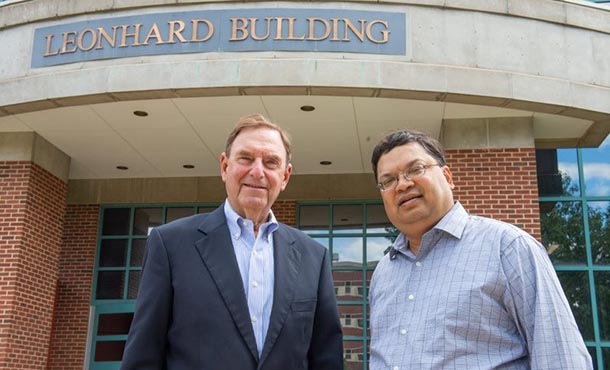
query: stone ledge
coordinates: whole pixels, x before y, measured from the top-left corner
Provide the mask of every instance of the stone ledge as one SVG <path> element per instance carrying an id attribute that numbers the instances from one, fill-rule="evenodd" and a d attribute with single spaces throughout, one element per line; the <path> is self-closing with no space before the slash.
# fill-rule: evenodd
<path id="1" fill-rule="evenodd" d="M 68 184 L 69 190 L 67 204 L 115 204 L 138 203 L 184 203 L 207 202 L 222 202 L 226 197 L 225 188 L 220 177 L 182 177 L 178 178 L 92 179 L 70 180 Z M 280 194 L 279 200 L 306 200 L 310 201 L 335 199 L 378 199 L 380 196 L 375 184 L 372 173 L 365 174 L 299 175 L 293 175 L 286 190 Z M 177 193 L 174 189 L 181 189 Z"/>
<path id="2" fill-rule="evenodd" d="M 34 132 L 2 132 L 0 135 L 0 161 L 30 161 L 37 164 L 64 182 L 68 182 L 70 163 L 70 157 L 43 138 Z"/>

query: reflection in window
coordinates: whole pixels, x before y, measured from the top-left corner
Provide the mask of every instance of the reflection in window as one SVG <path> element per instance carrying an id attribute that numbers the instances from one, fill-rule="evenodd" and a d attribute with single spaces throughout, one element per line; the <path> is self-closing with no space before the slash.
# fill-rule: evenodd
<path id="1" fill-rule="evenodd" d="M 592 359 L 593 365 L 593 369 L 598 369 L 596 351 L 594 347 L 587 347 L 587 349 Z M 603 349 L 602 350 L 603 352 Z"/>
<path id="2" fill-rule="evenodd" d="M 569 202 L 540 202 L 540 217 L 542 242 L 554 264 L 586 264 L 586 252 L 584 235 L 582 207 L 580 202 Z"/>
<path id="3" fill-rule="evenodd" d="M 100 314 L 98 320 L 98 326 L 97 335 L 103 336 L 114 335 L 127 335 L 133 318 L 133 313 L 110 313 L 106 314 Z"/>
<path id="4" fill-rule="evenodd" d="M 329 228 L 329 205 L 310 205 L 299 207 L 299 228 L 304 231 L 310 233 L 315 233 L 320 232 L 327 233 Z"/>
<path id="5" fill-rule="evenodd" d="M 330 202 L 326 204 L 307 204 L 298 206 L 298 227 L 331 250 L 334 286 L 343 329 L 345 354 L 344 368 L 348 370 L 362 370 L 368 368 L 370 330 L 369 323 L 368 289 L 373 271 L 386 250 L 392 244 L 398 233 L 388 220 L 381 202 L 337 203 Z"/>
<path id="6" fill-rule="evenodd" d="M 100 341 L 96 342 L 94 359 L 97 362 L 108 362 L 121 361 L 123 354 L 126 341 L 122 340 L 123 341 Z"/>
<path id="7" fill-rule="evenodd" d="M 538 190 L 541 197 L 547 196 L 578 195 L 579 191 L 578 180 L 578 170 L 576 150 L 572 149 L 543 149 L 541 150 L 536 150 L 536 157 L 538 181 Z"/>
<path id="8" fill-rule="evenodd" d="M 130 266 L 134 267 L 138 267 L 142 266 L 143 262 L 144 255 L 146 243 L 146 239 L 133 239 L 132 242 L 130 262 Z"/>
<path id="9" fill-rule="evenodd" d="M 360 370 L 364 369 L 364 364 L 363 343 L 360 341 L 344 341 L 344 370 Z"/>
<path id="10" fill-rule="evenodd" d="M 559 271 L 557 274 L 572 311 L 584 340 L 594 340 L 593 324 L 588 274 L 585 272 L 567 272 Z"/>
<path id="11" fill-rule="evenodd" d="M 342 326 L 342 331 L 344 336 L 355 337 L 363 337 L 363 327 L 358 325 L 364 323 L 362 319 L 363 319 L 363 309 L 362 305 L 358 304 L 359 305 L 340 305 L 339 310 L 340 322 Z"/>
<path id="12" fill-rule="evenodd" d="M 333 208 L 333 233 L 362 233 L 362 229 L 363 225 L 362 220 L 362 215 L 363 209 L 362 205 L 335 205 Z"/>
<path id="13" fill-rule="evenodd" d="M 339 238 L 333 238 L 333 268 L 354 268 L 359 269 L 362 267 L 363 259 L 363 246 L 362 237 L 343 237 Z"/>
<path id="14" fill-rule="evenodd" d="M 123 299 L 123 292 L 125 280 L 125 273 L 122 271 L 99 271 L 98 274 L 96 295 L 96 299 Z"/>
<path id="15" fill-rule="evenodd" d="M 597 296 L 598 320 L 600 324 L 600 336 L 602 341 L 610 341 L 610 271 L 606 271 L 602 272 L 595 272 L 594 277 Z"/>
<path id="16" fill-rule="evenodd" d="M 371 280 L 373 273 L 373 272 L 374 271 L 370 270 L 366 272 L 366 287 L 367 295 L 370 290 L 370 286 Z"/>
<path id="17" fill-rule="evenodd" d="M 382 204 L 378 204 L 374 205 L 367 205 L 367 217 L 366 221 L 367 233 L 397 233 L 396 229 L 393 226 L 388 219 Z"/>
<path id="18" fill-rule="evenodd" d="M 383 257 L 385 253 L 392 245 L 394 241 L 395 237 L 393 236 L 387 236 L 385 237 L 369 237 L 366 239 L 367 243 L 366 249 L 367 257 L 367 266 L 374 269 L 379 260 Z"/>
<path id="19" fill-rule="evenodd" d="M 125 266 L 126 262 L 127 248 L 128 239 L 107 239 L 101 241 L 98 266 L 101 267 L 118 267 Z"/>
<path id="20" fill-rule="evenodd" d="M 610 136 L 598 148 L 576 149 L 536 150 L 540 201 L 541 231 L 542 241 L 556 267 L 558 275 L 582 334 L 589 343 L 588 349 L 592 356 L 596 370 L 607 369 L 610 364 L 610 350 L 605 346 L 604 341 L 610 341 L 610 266 L 610 228 L 608 224 L 610 217 Z M 594 335 L 594 327 L 600 336 Z M 559 190 L 558 176 L 561 183 Z"/>
<path id="21" fill-rule="evenodd" d="M 133 271 L 130 271 L 129 273 L 128 294 L 127 299 L 136 299 L 138 294 L 139 286 L 141 278 L 141 270 L 137 270 Z"/>
<path id="22" fill-rule="evenodd" d="M 606 197 L 610 196 L 610 134 L 598 148 L 582 149 L 583 171 L 585 182 L 585 192 L 587 196 L 595 196 Z"/>
<path id="23" fill-rule="evenodd" d="M 588 202 L 588 215 L 589 231 L 593 264 L 610 265 L 610 201 L 600 201 L 598 202 Z"/>
<path id="24" fill-rule="evenodd" d="M 148 235 L 153 227 L 161 225 L 162 221 L 161 208 L 136 208 L 134 217 L 133 234 L 136 235 Z"/>
<path id="25" fill-rule="evenodd" d="M 129 233 L 130 219 L 130 208 L 106 208 L 103 213 L 103 226 L 102 231 L 103 235 L 126 235 Z"/>
<path id="26" fill-rule="evenodd" d="M 361 301 L 363 297 L 364 291 L 362 285 L 362 271 L 343 271 L 337 270 L 333 272 L 333 278 L 336 296 L 338 301 Z"/>

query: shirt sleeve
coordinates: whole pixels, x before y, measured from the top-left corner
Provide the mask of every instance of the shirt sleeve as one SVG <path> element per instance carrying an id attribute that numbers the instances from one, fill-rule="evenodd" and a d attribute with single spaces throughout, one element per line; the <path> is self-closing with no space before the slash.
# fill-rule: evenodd
<path id="1" fill-rule="evenodd" d="M 592 369 L 592 362 L 576 323 L 568 302 L 545 249 L 532 237 L 526 234 L 515 237 L 501 251 L 501 262 L 508 286 L 504 299 L 506 305 L 527 345 L 532 370 L 551 369 L 555 370 L 582 369 Z"/>

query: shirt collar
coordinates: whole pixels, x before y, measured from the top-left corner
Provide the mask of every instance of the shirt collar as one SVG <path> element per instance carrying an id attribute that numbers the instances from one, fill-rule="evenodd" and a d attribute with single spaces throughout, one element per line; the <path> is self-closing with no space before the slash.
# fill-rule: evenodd
<path id="1" fill-rule="evenodd" d="M 399 252 L 408 257 L 413 259 L 416 257 L 413 253 L 408 247 L 408 243 L 406 238 L 404 234 L 400 233 L 397 237 L 392 246 L 392 247 L 395 252 L 391 250 L 390 251 L 390 259 L 393 259 L 392 260 L 396 258 L 396 252 Z"/>
<path id="2" fill-rule="evenodd" d="M 460 202 L 456 202 L 446 215 L 435 225 L 433 229 L 441 230 L 453 236 L 458 239 L 461 239 L 463 233 L 467 223 L 469 215 L 463 207 Z"/>
<path id="3" fill-rule="evenodd" d="M 251 225 L 253 222 L 242 217 L 233 210 L 228 200 L 225 200 L 224 211 L 230 233 L 235 239 L 239 239 L 244 231 L 249 228 L 248 223 Z M 279 225 L 271 209 L 269 212 L 269 220 L 260 226 L 260 233 L 261 237 L 265 237 L 269 242 L 271 239 L 272 233 L 278 229 Z"/>
<path id="4" fill-rule="evenodd" d="M 436 230 L 442 231 L 451 235 L 460 240 L 466 226 L 469 215 L 468 214 L 459 201 L 458 201 L 451 208 L 432 229 L 425 234 L 427 234 Z M 415 256 L 408 247 L 407 239 L 403 233 L 400 233 L 393 244 L 392 248 L 410 257 L 415 258 Z"/>

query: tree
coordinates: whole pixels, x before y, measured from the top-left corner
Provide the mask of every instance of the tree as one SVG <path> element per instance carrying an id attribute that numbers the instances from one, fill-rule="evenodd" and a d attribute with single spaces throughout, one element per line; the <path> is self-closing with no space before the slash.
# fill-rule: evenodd
<path id="1" fill-rule="evenodd" d="M 587 253 L 585 239 L 585 224 L 582 201 L 561 201 L 559 202 L 542 202 L 540 206 L 542 243 L 546 247 L 552 262 L 556 265 L 587 265 Z M 593 321 L 590 290 L 589 285 L 589 274 L 585 271 L 561 271 L 557 273 L 585 340 L 594 340 Z M 587 209 L 589 237 L 593 264 L 610 264 L 610 205 L 604 209 L 594 202 L 587 202 Z M 600 326 L 602 337 L 606 340 L 610 339 L 610 272 L 595 272 L 594 280 Z M 563 194 L 578 194 L 578 188 L 567 174 L 563 173 L 562 178 Z"/>

